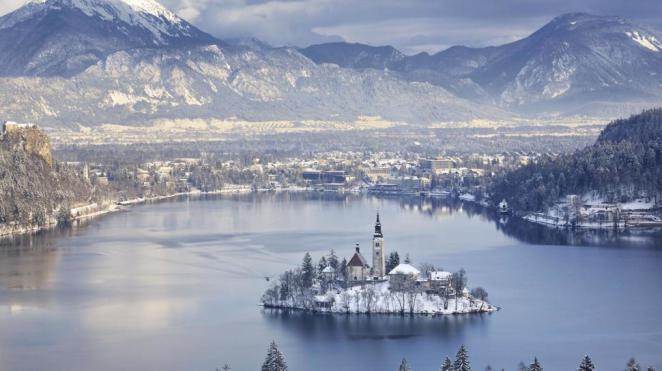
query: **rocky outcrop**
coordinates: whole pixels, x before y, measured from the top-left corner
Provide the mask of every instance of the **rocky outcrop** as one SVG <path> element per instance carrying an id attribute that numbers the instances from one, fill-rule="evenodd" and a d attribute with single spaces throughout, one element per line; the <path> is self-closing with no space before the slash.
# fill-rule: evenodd
<path id="1" fill-rule="evenodd" d="M 31 124 L 21 124 L 13 122 L 4 122 L 2 130 L 2 144 L 9 149 L 15 150 L 20 149 L 30 155 L 36 156 L 42 159 L 51 167 L 53 163 L 49 138 L 35 125 Z"/>

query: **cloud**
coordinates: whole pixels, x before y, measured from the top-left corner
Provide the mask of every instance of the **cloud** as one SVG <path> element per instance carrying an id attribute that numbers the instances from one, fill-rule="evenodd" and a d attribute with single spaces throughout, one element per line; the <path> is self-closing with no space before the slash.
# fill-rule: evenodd
<path id="1" fill-rule="evenodd" d="M 163 4 L 203 30 L 221 38 L 254 37 L 276 46 L 286 45 L 305 46 L 315 43 L 342 40 L 379 45 L 390 44 L 408 53 L 423 51 L 435 52 L 452 45 L 482 46 L 505 43 L 526 36 L 559 14 L 579 11 L 602 15 L 616 15 L 623 16 L 656 28 L 662 28 L 662 0 L 605 1 L 601 0 L 377 0 L 160 0 Z M 25 0 L 0 0 L 0 14 L 12 10 Z"/>
<path id="2" fill-rule="evenodd" d="M 22 5 L 27 1 L 25 0 L 0 0 L 0 15 L 10 12 L 16 9 Z"/>
<path id="3" fill-rule="evenodd" d="M 207 31 L 219 37 L 255 37 L 274 45 L 292 45 L 301 46 L 333 40 L 342 40 L 379 45 L 390 44 L 410 54 L 424 50 L 434 52 L 452 45 L 484 46 L 504 43 L 526 36 L 559 14 L 580 11 L 605 15 L 620 15 L 658 27 L 662 25 L 662 20 L 656 16 L 662 12 L 662 1 L 656 0 L 606 1 L 595 0 L 400 0 L 359 1 L 350 0 L 163 0 L 182 16 Z"/>

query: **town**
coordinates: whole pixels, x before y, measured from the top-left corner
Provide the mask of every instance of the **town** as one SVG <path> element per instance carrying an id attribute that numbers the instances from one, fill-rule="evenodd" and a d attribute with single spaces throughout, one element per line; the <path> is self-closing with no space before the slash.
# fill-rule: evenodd
<path id="1" fill-rule="evenodd" d="M 267 289 L 262 298 L 262 303 L 265 308 L 284 310 L 304 310 L 318 313 L 409 314 L 437 315 L 470 313 L 493 312 L 500 309 L 487 301 L 488 295 L 487 291 L 481 287 L 468 290 L 466 272 L 462 269 L 455 273 L 449 272 L 430 264 L 421 264 L 419 269 L 415 267 L 408 255 L 401 263 L 398 252 L 391 252 L 386 259 L 385 241 L 379 214 L 377 214 L 371 246 L 371 261 L 365 258 L 357 242 L 352 258 L 340 261 L 333 250 L 326 256 L 321 257 L 316 268 L 309 253 L 305 254 L 301 267 L 284 273 Z"/>

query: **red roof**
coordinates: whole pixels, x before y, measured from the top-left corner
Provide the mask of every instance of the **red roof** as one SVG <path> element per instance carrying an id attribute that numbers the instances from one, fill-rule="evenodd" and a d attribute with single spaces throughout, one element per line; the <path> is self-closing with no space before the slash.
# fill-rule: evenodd
<path id="1" fill-rule="evenodd" d="M 359 252 L 355 252 L 355 253 L 348 263 L 348 266 L 363 267 L 367 265 L 367 263 L 365 259 Z"/>

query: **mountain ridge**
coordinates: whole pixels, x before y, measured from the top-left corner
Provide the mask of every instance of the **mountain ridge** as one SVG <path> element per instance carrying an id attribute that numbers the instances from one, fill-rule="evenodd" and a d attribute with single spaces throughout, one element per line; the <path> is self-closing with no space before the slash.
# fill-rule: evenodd
<path id="1" fill-rule="evenodd" d="M 411 81 L 424 81 L 441 86 L 461 97 L 523 112 L 548 109 L 557 110 L 565 105 L 572 109 L 577 109 L 588 102 L 602 103 L 627 101 L 632 98 L 659 100 L 659 88 L 662 84 L 662 43 L 656 33 L 620 17 L 610 16 L 596 16 L 585 13 L 567 13 L 557 17 L 527 37 L 504 45 L 479 48 L 455 46 L 433 54 L 421 53 L 392 60 L 382 59 L 373 47 L 362 44 L 351 44 L 355 55 L 360 55 L 362 61 L 373 61 L 371 66 L 363 65 L 357 68 L 386 68 Z M 302 53 L 318 63 L 333 63 L 346 68 L 355 68 L 356 63 L 345 56 L 335 56 L 331 51 L 343 48 L 336 43 L 326 48 L 321 44 L 301 49 Z"/>

